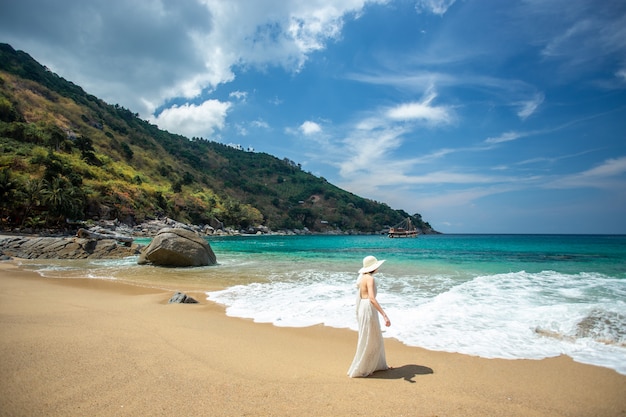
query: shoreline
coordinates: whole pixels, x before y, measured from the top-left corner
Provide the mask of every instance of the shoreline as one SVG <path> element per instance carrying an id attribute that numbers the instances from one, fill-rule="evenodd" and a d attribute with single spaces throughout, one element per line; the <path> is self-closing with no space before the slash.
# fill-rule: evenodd
<path id="1" fill-rule="evenodd" d="M 226 316 L 223 307 L 205 300 L 204 292 L 189 292 L 200 304 L 167 304 L 172 292 L 104 280 L 45 278 L 7 261 L 0 263 L 0 322 L 3 382 L 0 386 L 0 415 L 181 415 L 218 415 L 291 416 L 297 414 L 337 415 L 566 416 L 614 416 L 626 414 L 626 377 L 610 369 L 581 364 L 565 356 L 540 360 L 485 359 L 461 354 L 429 351 L 385 338 L 388 361 L 392 369 L 364 379 L 351 379 L 345 376 L 356 346 L 356 332 L 320 326 L 301 328 L 284 328 Z"/>

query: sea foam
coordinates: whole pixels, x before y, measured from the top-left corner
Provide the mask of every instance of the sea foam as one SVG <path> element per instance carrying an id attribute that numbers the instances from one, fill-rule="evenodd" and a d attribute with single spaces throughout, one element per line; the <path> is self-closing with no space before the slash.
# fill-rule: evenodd
<path id="1" fill-rule="evenodd" d="M 378 275 L 379 300 L 392 320 L 392 326 L 385 329 L 384 337 L 393 337 L 406 344 L 433 350 L 455 352 L 489 358 L 520 359 L 540 359 L 565 354 L 580 362 L 609 367 L 626 375 L 626 306 L 623 280 L 587 273 L 568 275 L 551 271 L 533 273 L 521 272 L 478 276 L 461 281 L 449 276 L 431 276 L 427 277 Z M 355 278 L 352 274 L 321 271 L 302 271 L 298 274 L 276 274 L 269 277 L 267 282 L 236 286 L 207 294 L 207 299 L 225 305 L 227 315 L 249 318 L 257 322 L 271 323 L 277 326 L 300 327 L 322 324 L 333 327 L 356 329 L 355 308 Z"/>

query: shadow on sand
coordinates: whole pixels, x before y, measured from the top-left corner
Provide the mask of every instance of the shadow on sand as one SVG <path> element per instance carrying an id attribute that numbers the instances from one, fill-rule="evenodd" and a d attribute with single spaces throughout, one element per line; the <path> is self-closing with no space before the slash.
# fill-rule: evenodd
<path id="1" fill-rule="evenodd" d="M 412 379 L 419 375 L 424 375 L 433 374 L 434 372 L 431 368 L 423 366 L 415 365 L 403 365 L 405 366 L 391 368 L 387 370 L 383 371 L 376 372 L 369 376 L 369 378 L 384 379 L 403 379 L 408 382 L 413 383 L 417 382 Z"/>

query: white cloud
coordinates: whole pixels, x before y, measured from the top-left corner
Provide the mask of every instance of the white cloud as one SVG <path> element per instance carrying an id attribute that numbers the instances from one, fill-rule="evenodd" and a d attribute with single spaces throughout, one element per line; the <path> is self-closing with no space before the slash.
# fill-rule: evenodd
<path id="1" fill-rule="evenodd" d="M 379 85 L 387 85 L 409 91 L 431 90 L 433 85 L 443 86 L 458 84 L 458 78 L 449 74 L 419 70 L 398 73 L 393 71 L 386 71 L 370 73 L 352 73 L 347 75 L 347 78 L 360 82 Z M 420 56 L 420 61 L 422 65 L 426 65 L 425 59 Z M 393 64 L 397 61 L 403 61 L 395 57 Z"/>
<path id="2" fill-rule="evenodd" d="M 173 132 L 179 133 L 188 137 L 198 136 L 207 138 L 211 136 L 215 131 L 223 128 L 228 111 L 231 106 L 230 102 L 221 102 L 217 100 L 208 100 L 199 105 L 187 104 L 180 106 L 175 106 L 165 109 L 156 117 L 150 120 L 161 128 Z"/>
<path id="3" fill-rule="evenodd" d="M 321 0 L 311 1 L 289 0 L 182 0 L 174 2 L 139 0 L 128 3 L 103 0 L 58 0 L 54 5 L 36 0 L 24 0 L 8 4 L 0 16 L 0 37 L 17 48 L 25 50 L 65 78 L 74 81 L 91 93 L 111 103 L 119 103 L 147 118 L 168 99 L 180 97 L 191 99 L 199 96 L 202 91 L 215 89 L 219 85 L 235 80 L 235 67 L 252 67 L 281 66 L 290 71 L 299 71 L 311 53 L 325 48 L 327 43 L 340 36 L 345 19 L 357 17 L 368 3 L 385 3 L 389 0 Z"/>
<path id="4" fill-rule="evenodd" d="M 415 102 L 405 103 L 392 108 L 386 112 L 386 116 L 391 120 L 402 121 L 419 120 L 435 124 L 447 124 L 451 122 L 452 117 L 451 109 L 445 106 L 435 106 L 431 105 L 432 101 L 436 98 L 436 94 L 433 92 L 428 92 L 425 98 L 420 102 Z"/>
<path id="5" fill-rule="evenodd" d="M 348 184 L 352 192 L 362 192 L 366 195 L 370 195 L 381 186 L 395 184 L 399 186 L 406 185 L 427 184 L 441 180 L 444 174 L 439 173 L 435 176 L 416 176 L 411 173 L 417 165 L 422 165 L 455 151 L 446 148 L 433 153 L 399 157 L 393 154 L 404 144 L 405 135 L 414 133 L 415 121 L 436 125 L 451 123 L 453 118 L 451 109 L 445 106 L 434 106 L 432 103 L 437 96 L 432 87 L 428 87 L 424 97 L 421 101 L 400 104 L 396 106 L 366 112 L 362 118 L 356 120 L 346 127 L 346 138 L 331 150 L 326 148 L 327 162 L 338 167 L 343 184 Z M 470 175 L 448 173 L 447 181 L 478 181 L 477 177 Z"/>
<path id="6" fill-rule="evenodd" d="M 234 91 L 229 94 L 229 97 L 234 98 L 241 101 L 245 101 L 247 99 L 248 93 L 246 92 L 238 91 Z"/>
<path id="7" fill-rule="evenodd" d="M 323 130 L 322 129 L 320 125 L 314 122 L 310 121 L 305 121 L 299 128 L 302 133 L 306 135 L 311 135 L 319 133 Z"/>
<path id="8" fill-rule="evenodd" d="M 364 131 L 356 130 L 346 139 L 342 143 L 343 149 L 337 152 L 332 152 L 332 156 L 341 158 L 348 157 L 337 164 L 340 168 L 340 175 L 345 178 L 350 178 L 355 175 L 361 175 L 377 171 L 381 166 L 388 167 L 385 163 L 388 160 L 390 152 L 400 146 L 403 129 L 389 127 L 385 129 L 378 129 L 374 131 Z"/>
<path id="9" fill-rule="evenodd" d="M 213 15 L 214 30 L 209 33 L 200 34 L 199 41 L 205 54 L 205 63 L 222 62 L 217 68 L 231 68 L 236 65 L 251 66 L 281 65 L 290 70 L 300 70 L 306 61 L 308 54 L 325 48 L 327 42 L 338 37 L 343 27 L 345 16 L 360 12 L 367 3 L 376 2 L 386 2 L 386 0 L 321 0 L 306 2 L 295 0 L 260 0 L 252 2 L 248 0 L 202 0 Z"/>
<path id="10" fill-rule="evenodd" d="M 426 11 L 437 15 L 441 15 L 445 14 L 448 9 L 454 4 L 456 0 L 418 0 L 415 7 L 418 12 Z"/>
<path id="11" fill-rule="evenodd" d="M 524 136 L 524 134 L 518 132 L 514 132 L 513 131 L 509 132 L 506 132 L 497 137 L 491 137 L 485 140 L 485 143 L 494 144 L 512 141 Z"/>
<path id="12" fill-rule="evenodd" d="M 594 178 L 599 178 L 615 176 L 620 175 L 626 172 L 626 157 L 623 157 L 615 159 L 609 159 L 599 166 L 586 171 L 582 173 L 582 176 Z"/>
<path id="13" fill-rule="evenodd" d="M 534 113 L 537 109 L 543 102 L 545 98 L 544 94 L 540 93 L 536 93 L 534 97 L 529 100 L 524 101 L 519 103 L 520 110 L 517 113 L 520 118 L 524 120 Z"/>
<path id="14" fill-rule="evenodd" d="M 253 127 L 258 128 L 268 129 L 270 128 L 269 124 L 265 121 L 261 119 L 259 119 L 252 121 L 251 124 Z"/>
<path id="15" fill-rule="evenodd" d="M 454 109 L 450 106 L 434 106 L 430 103 L 438 97 L 435 87 L 444 91 L 461 87 L 483 92 L 488 98 L 503 106 L 510 106 L 516 108 L 518 117 L 524 120 L 534 114 L 545 100 L 545 95 L 541 92 L 536 91 L 536 87 L 522 80 L 502 78 L 466 73 L 462 75 L 440 72 L 431 72 L 420 70 L 413 71 L 401 68 L 373 73 L 355 73 L 349 74 L 348 78 L 360 82 L 371 84 L 389 86 L 406 91 L 416 91 L 423 90 L 425 96 L 421 101 L 403 104 L 389 114 L 391 117 L 413 119 L 423 118 L 438 123 L 450 123 L 454 118 Z M 395 61 L 402 62 L 410 59 L 399 59 L 396 56 Z M 433 62 L 434 66 L 441 67 L 441 62 Z M 420 65 L 425 65 L 421 57 Z"/>
<path id="16" fill-rule="evenodd" d="M 618 1 L 609 1 L 599 2 L 592 0 L 558 1 L 544 1 L 526 0 L 527 6 L 523 13 L 527 19 L 535 22 L 542 21 L 555 23 L 547 25 L 536 24 L 537 29 L 532 30 L 537 42 L 544 45 L 541 52 L 544 57 L 558 63 L 561 67 L 559 76 L 578 77 L 582 74 L 605 65 L 613 66 L 615 61 L 623 63 L 626 56 L 626 16 L 624 12 L 623 3 Z"/>
<path id="17" fill-rule="evenodd" d="M 405 103 L 390 109 L 387 113 L 387 116 L 391 119 L 402 121 L 415 120 L 421 120 L 436 123 L 448 123 L 450 118 L 449 111 L 444 107 L 432 107 L 426 104 L 418 102 L 413 102 L 411 103 Z"/>
<path id="18" fill-rule="evenodd" d="M 578 47 L 582 46 L 581 41 L 588 36 L 589 31 L 593 29 L 593 22 L 589 18 L 575 22 L 572 26 L 568 27 L 566 31 L 553 38 L 543 49 L 542 54 L 549 56 L 559 56 L 569 54 L 578 44 Z"/>
<path id="19" fill-rule="evenodd" d="M 626 181 L 623 177 L 626 173 L 626 156 L 613 159 L 608 159 L 598 166 L 582 172 L 569 175 L 556 179 L 546 184 L 546 188 L 578 188 L 582 187 L 605 188 L 613 188 L 617 187 L 622 190 L 626 188 Z"/>

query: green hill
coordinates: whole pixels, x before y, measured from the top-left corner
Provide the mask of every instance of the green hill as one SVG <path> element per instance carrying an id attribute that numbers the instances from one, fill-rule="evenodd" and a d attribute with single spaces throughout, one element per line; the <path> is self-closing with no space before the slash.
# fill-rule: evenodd
<path id="1" fill-rule="evenodd" d="M 108 104 L 48 70 L 22 51 L 16 51 L 9 45 L 0 43 L 0 211 L 3 227 L 67 228 L 68 220 L 90 220 L 117 219 L 131 225 L 162 216 L 193 224 L 222 224 L 239 230 L 263 225 L 272 230 L 307 228 L 315 232 L 327 232 L 335 229 L 374 232 L 398 223 L 410 215 L 403 211 L 391 209 L 388 205 L 356 196 L 302 170 L 297 163 L 262 153 L 249 152 L 200 138 L 188 138 L 161 130 L 122 106 Z M 415 213 L 412 221 L 425 233 L 436 233 Z"/>

